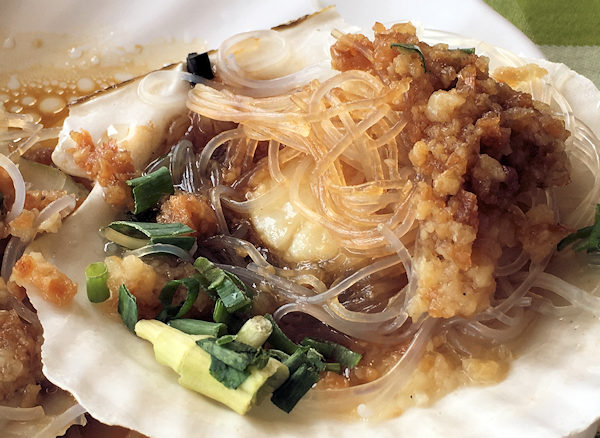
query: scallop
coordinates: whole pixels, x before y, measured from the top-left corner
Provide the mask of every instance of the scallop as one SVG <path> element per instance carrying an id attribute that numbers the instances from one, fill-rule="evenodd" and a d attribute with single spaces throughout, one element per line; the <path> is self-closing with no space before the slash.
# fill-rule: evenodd
<path id="1" fill-rule="evenodd" d="M 189 86 L 179 75 L 174 74 L 160 85 L 170 91 L 170 105 L 159 105 L 142 98 L 138 90 L 143 77 L 119 85 L 74 103 L 69 108 L 69 115 L 63 125 L 57 146 L 52 155 L 52 160 L 56 166 L 72 176 L 87 177 L 86 172 L 74 162 L 72 153 L 68 150 L 78 147 L 69 134 L 84 130 L 88 131 L 95 143 L 111 137 L 115 140 L 120 148 L 129 152 L 136 170 L 141 171 L 148 162 L 157 157 L 163 150 L 163 145 L 167 137 L 169 127 L 177 118 L 186 117 L 185 103 Z M 176 66 L 179 71 L 182 66 Z"/>
<path id="2" fill-rule="evenodd" d="M 331 232 L 321 225 L 300 214 L 289 199 L 289 183 L 280 184 L 267 177 L 253 192 L 253 196 L 263 195 L 266 199 L 250 211 L 250 218 L 256 232 L 269 249 L 280 254 L 289 262 L 295 263 L 306 262 L 316 262 L 330 260 L 338 254 L 340 246 L 338 241 Z M 315 212 L 318 206 L 307 184 L 300 184 L 300 197 L 304 205 Z M 294 170 L 290 165 L 282 170 L 288 181 L 292 177 Z"/>

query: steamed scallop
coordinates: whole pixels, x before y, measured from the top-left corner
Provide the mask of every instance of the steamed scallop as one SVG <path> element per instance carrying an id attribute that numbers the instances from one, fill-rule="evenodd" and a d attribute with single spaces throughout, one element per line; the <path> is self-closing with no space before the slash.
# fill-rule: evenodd
<path id="1" fill-rule="evenodd" d="M 597 356 L 600 325 L 595 317 L 580 314 L 561 319 L 540 317 L 518 351 L 506 379 L 492 386 L 460 388 L 430 406 L 423 400 L 424 407 L 406 410 L 402 416 L 378 422 L 347 422 L 331 414 L 337 405 L 350 404 L 366 395 L 358 386 L 352 394 L 334 395 L 315 392 L 288 416 L 265 402 L 248 417 L 241 417 L 218 404 L 180 387 L 173 372 L 154 361 L 151 345 L 132 335 L 117 317 L 109 317 L 89 302 L 85 292 L 84 270 L 88 264 L 104 258 L 103 240 L 96 231 L 117 217 L 118 212 L 106 204 L 100 187 L 96 186 L 80 209 L 67 219 L 58 234 L 42 236 L 29 249 L 40 252 L 80 286 L 73 302 L 62 309 L 43 300 L 34 287 L 28 291 L 44 328 L 45 340 L 42 350 L 45 374 L 53 382 L 71 392 L 94 417 L 106 423 L 122 425 L 153 437 L 196 436 L 200 430 L 205 435 L 268 436 L 329 436 L 338 432 L 350 437 L 375 436 L 396 436 L 401 432 L 419 436 L 444 435 L 465 437 L 488 436 L 563 436 L 586 427 L 596 419 L 600 398 L 600 373 Z M 73 110 L 73 118 L 67 119 L 54 160 L 58 166 L 76 175 L 83 171 L 68 159 L 70 130 L 87 129 L 95 140 L 112 135 L 121 147 L 130 151 L 138 169 L 143 168 L 165 141 L 168 121 L 185 113 L 185 90 L 181 90 L 180 101 L 162 111 L 145 102 L 130 103 L 137 98 L 134 85 L 129 90 L 93 100 Z M 334 257 L 340 247 L 326 229 L 300 215 L 289 203 L 289 187 L 267 179 L 254 195 L 268 194 L 264 203 L 250 213 L 250 219 L 262 239 L 294 262 L 322 260 Z M 589 85 L 589 81 L 562 66 L 539 61 L 549 72 L 547 80 L 571 103 L 575 116 L 585 121 L 595 133 L 600 131 L 598 114 L 589 114 L 600 100 L 600 92 Z M 377 386 L 357 412 L 367 417 L 386 406 L 386 400 L 378 399 L 377 394 L 401 388 L 407 378 L 400 370 L 386 387 Z M 588 269 L 577 269 L 578 285 L 589 288 L 597 276 Z M 235 50 L 236 41 L 228 53 L 252 71 L 251 58 Z M 250 75 L 253 81 L 269 81 L 274 79 L 257 71 Z M 500 52 L 488 46 L 476 47 L 494 59 Z M 457 47 L 473 46 L 473 41 L 455 40 Z M 311 193 L 305 193 L 303 198 L 309 207 L 314 200 Z M 266 47 L 276 47 L 279 41 L 269 36 Z M 291 171 L 284 168 L 283 173 L 289 181 Z M 145 132 L 154 129 L 151 141 Z M 316 24 L 308 22 L 307 33 Z M 339 25 L 338 17 L 328 18 Z M 240 89 L 251 85 L 238 84 Z"/>
<path id="2" fill-rule="evenodd" d="M 293 263 L 326 261 L 334 258 L 339 252 L 339 242 L 327 229 L 318 223 L 308 220 L 296 210 L 289 199 L 289 181 L 295 170 L 291 166 L 283 171 L 288 180 L 280 184 L 269 177 L 251 192 L 252 197 L 261 198 L 257 205 L 250 210 L 249 216 L 255 230 L 263 241 L 270 249 L 279 253 L 289 262 Z M 305 184 L 300 195 L 309 209 L 317 205 L 310 191 Z"/>
<path id="3" fill-rule="evenodd" d="M 70 106 L 68 118 L 64 122 L 57 145 L 52 155 L 52 160 L 56 166 L 72 176 L 87 177 L 86 171 L 74 162 L 72 151 L 77 145 L 71 136 L 71 132 L 88 131 L 94 142 L 113 138 L 121 149 L 128 151 L 137 171 L 141 171 L 148 163 L 165 151 L 170 129 L 176 128 L 177 133 L 181 134 L 181 126 L 185 124 L 185 97 L 189 87 L 186 82 L 181 80 L 176 72 L 181 69 L 179 65 L 174 68 L 160 71 L 155 74 L 133 80 L 84 99 Z M 141 88 L 149 88 L 156 101 L 149 100 L 144 94 L 137 91 Z M 168 101 L 159 97 L 163 95 L 168 96 Z"/>

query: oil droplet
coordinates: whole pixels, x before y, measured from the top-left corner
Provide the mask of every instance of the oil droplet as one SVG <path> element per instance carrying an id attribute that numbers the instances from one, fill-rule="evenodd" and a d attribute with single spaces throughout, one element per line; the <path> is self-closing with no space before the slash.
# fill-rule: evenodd
<path id="1" fill-rule="evenodd" d="M 65 101 L 58 97 L 46 97 L 41 101 L 39 105 L 39 109 L 42 113 L 49 114 L 53 114 L 57 113 L 63 109 L 65 105 Z"/>
<path id="2" fill-rule="evenodd" d="M 16 75 L 12 75 L 9 79 L 7 86 L 10 90 L 16 90 L 20 88 L 20 83 Z"/>
<path id="3" fill-rule="evenodd" d="M 90 63 L 93 65 L 99 65 L 100 63 L 100 58 L 97 56 L 95 55 L 90 58 Z"/>
<path id="4" fill-rule="evenodd" d="M 119 82 L 123 82 L 132 78 L 133 78 L 133 75 L 129 73 L 125 72 L 119 72 L 114 75 L 115 80 L 116 80 Z"/>
<path id="5" fill-rule="evenodd" d="M 36 99 L 34 97 L 30 96 L 26 96 L 21 99 L 21 103 L 26 106 L 31 106 L 35 104 L 36 103 Z"/>
<path id="6" fill-rule="evenodd" d="M 1 95 L 0 93 L 0 103 L 5 103 L 9 101 L 10 100 L 10 96 L 7 94 L 2 93 Z"/>
<path id="7" fill-rule="evenodd" d="M 15 47 L 15 41 L 13 37 L 8 37 L 4 39 L 3 44 L 3 48 L 7 49 L 11 49 Z"/>
<path id="8" fill-rule="evenodd" d="M 95 84 L 91 79 L 87 78 L 82 78 L 78 80 L 77 85 L 78 90 L 85 93 L 88 93 L 94 90 L 95 86 Z"/>
<path id="9" fill-rule="evenodd" d="M 69 50 L 69 54 L 70 58 L 75 59 L 81 58 L 82 52 L 81 48 L 77 47 L 73 47 Z"/>
<path id="10" fill-rule="evenodd" d="M 20 113 L 23 109 L 23 107 L 19 105 L 14 105 L 10 107 L 9 108 L 9 112 L 14 113 Z"/>
<path id="11" fill-rule="evenodd" d="M 61 82 L 59 85 L 59 87 L 63 89 L 67 87 L 67 83 L 65 82 Z"/>

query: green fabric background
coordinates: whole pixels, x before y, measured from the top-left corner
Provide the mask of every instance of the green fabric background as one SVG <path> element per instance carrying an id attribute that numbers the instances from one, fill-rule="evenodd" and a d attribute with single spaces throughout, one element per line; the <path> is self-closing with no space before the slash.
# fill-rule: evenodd
<path id="1" fill-rule="evenodd" d="M 600 86 L 600 0 L 485 0 L 489 5 L 515 25 L 537 45 L 549 60 L 564 63 L 571 68 L 595 82 L 596 86 Z"/>

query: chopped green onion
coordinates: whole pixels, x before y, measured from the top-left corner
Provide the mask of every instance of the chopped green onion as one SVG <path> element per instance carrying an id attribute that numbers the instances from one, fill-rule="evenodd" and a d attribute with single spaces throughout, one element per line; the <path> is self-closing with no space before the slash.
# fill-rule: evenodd
<path id="1" fill-rule="evenodd" d="M 96 303 L 103 302 L 108 299 L 110 295 L 110 291 L 107 285 L 108 271 L 104 262 L 97 262 L 88 265 L 85 271 L 86 281 L 86 290 L 89 301 Z"/>
<path id="2" fill-rule="evenodd" d="M 413 51 L 417 53 L 420 57 L 421 58 L 421 62 L 425 72 L 427 72 L 425 57 L 419 46 L 414 44 L 393 43 L 390 47 L 393 48 L 398 48 Z"/>
<path id="3" fill-rule="evenodd" d="M 128 255 L 133 255 L 140 258 L 148 255 L 157 254 L 167 254 L 175 256 L 184 261 L 192 263 L 194 258 L 186 250 L 174 245 L 159 243 L 155 243 L 138 248 L 127 252 Z"/>
<path id="4" fill-rule="evenodd" d="M 311 338 L 304 338 L 300 345 L 308 346 L 316 350 L 328 359 L 332 359 L 336 362 L 338 362 L 343 366 L 350 369 L 354 368 L 363 356 L 339 344 L 332 342 L 319 340 Z"/>
<path id="5" fill-rule="evenodd" d="M 184 261 L 193 262 L 193 257 L 189 253 L 189 252 L 177 246 L 171 245 L 170 244 L 156 243 L 157 244 L 152 244 L 128 251 L 128 255 L 133 255 L 139 258 L 149 255 L 156 254 L 169 254 L 177 257 Z"/>
<path id="6" fill-rule="evenodd" d="M 144 236 L 148 238 L 181 235 L 192 233 L 194 230 L 187 226 L 181 223 L 162 223 L 146 222 L 124 221 L 115 221 L 108 225 L 108 227 L 118 232 L 134 237 L 143 238 Z"/>
<path id="7" fill-rule="evenodd" d="M 247 345 L 257 348 L 261 347 L 267 340 L 272 332 L 272 325 L 269 320 L 262 316 L 257 315 L 245 322 L 236 335 L 236 340 Z"/>
<path id="8" fill-rule="evenodd" d="M 157 237 L 151 237 L 149 243 L 152 244 L 157 244 L 159 243 L 171 245 L 181 248 L 189 252 L 193 247 L 196 241 L 196 238 L 192 236 L 159 236 Z"/>
<path id="9" fill-rule="evenodd" d="M 159 223 L 127 221 L 116 221 L 101 230 L 104 237 L 126 248 L 134 250 L 152 244 L 162 243 L 176 246 L 188 251 L 193 247 L 196 239 L 192 236 L 184 236 L 193 232 L 192 228 L 180 223 Z"/>
<path id="10" fill-rule="evenodd" d="M 217 267 L 205 257 L 200 257 L 193 263 L 200 275 L 200 282 L 209 294 L 216 293 L 222 301 L 228 312 L 230 313 L 247 308 L 252 303 L 246 294 L 245 285 L 236 276 Z"/>
<path id="11" fill-rule="evenodd" d="M 600 252 L 600 204 L 597 204 L 595 211 L 594 224 L 580 229 L 575 232 L 570 234 L 561 240 L 557 245 L 557 250 L 561 250 L 572 244 L 573 244 L 573 251 L 580 251 L 585 249 L 588 254 Z"/>
<path id="12" fill-rule="evenodd" d="M 216 323 L 220 323 L 227 324 L 231 317 L 225 306 L 219 297 L 215 303 L 213 314 L 213 319 Z"/>
<path id="13" fill-rule="evenodd" d="M 266 350 L 270 357 L 272 357 L 283 363 L 284 362 L 290 358 L 290 355 L 280 350 L 274 349 L 270 349 Z"/>
<path id="14" fill-rule="evenodd" d="M 132 191 L 135 205 L 134 214 L 138 214 L 147 210 L 152 207 L 164 196 L 174 193 L 173 183 L 171 175 L 169 171 L 166 167 L 162 167 L 157 170 L 149 174 L 126 181 L 126 184 L 132 187 Z"/>
<path id="15" fill-rule="evenodd" d="M 597 204 L 596 207 L 594 223 L 588 239 L 587 253 L 591 253 L 600 251 L 600 204 Z"/>
<path id="16" fill-rule="evenodd" d="M 342 370 L 342 365 L 339 363 L 326 363 L 325 366 L 325 370 L 339 374 L 341 374 Z"/>
<path id="17" fill-rule="evenodd" d="M 468 54 L 475 54 L 475 48 L 473 47 L 471 48 L 461 48 L 455 49 Z"/>
<path id="18" fill-rule="evenodd" d="M 303 396 L 306 394 L 319 379 L 319 374 L 316 370 L 305 363 L 299 366 L 281 386 L 274 391 L 270 401 L 285 412 L 289 413 Z"/>
<path id="19" fill-rule="evenodd" d="M 138 310 L 136 297 L 131 294 L 125 284 L 122 284 L 119 289 L 118 312 L 120 314 L 123 321 L 130 331 L 135 332 L 135 326 L 138 321 Z"/>
<path id="20" fill-rule="evenodd" d="M 167 282 L 161 291 L 159 298 L 160 301 L 163 306 L 163 310 L 159 314 L 156 319 L 157 319 L 163 322 L 178 318 L 186 314 L 192 307 L 198 296 L 200 284 L 194 277 L 184 278 L 185 279 L 173 280 Z M 185 286 L 187 293 L 185 300 L 181 303 L 177 305 L 172 305 L 172 301 L 175 293 L 179 288 L 181 286 Z"/>
<path id="21" fill-rule="evenodd" d="M 289 367 L 290 373 L 297 369 L 301 364 L 306 363 L 319 372 L 323 371 L 325 366 L 323 356 L 317 351 L 310 347 L 303 346 L 299 346 L 295 352 L 287 359 L 284 362 L 285 365 Z"/>
<path id="22" fill-rule="evenodd" d="M 222 345 L 218 344 L 217 339 L 213 338 L 207 338 L 196 341 L 197 345 L 214 357 L 228 365 L 240 371 L 244 371 L 253 361 L 257 353 L 257 349 L 235 341 L 231 341 Z"/>
<path id="23" fill-rule="evenodd" d="M 179 318 L 169 321 L 168 325 L 169 325 L 185 333 L 193 335 L 209 335 L 215 337 L 219 337 L 225 335 L 227 331 L 227 327 L 225 324 L 205 321 L 200 320 Z"/>
<path id="24" fill-rule="evenodd" d="M 270 314 L 266 314 L 265 317 L 271 322 L 272 326 L 272 332 L 268 340 L 275 348 L 284 352 L 291 355 L 298 349 L 298 345 L 297 345 L 286 336 Z"/>
<path id="25" fill-rule="evenodd" d="M 324 370 L 326 366 L 323 362 L 323 356 L 317 351 L 310 347 L 304 346 L 299 346 L 293 354 L 287 359 L 283 363 L 289 368 L 290 376 L 278 389 L 274 391 L 271 400 L 274 404 L 284 411 L 289 413 L 298 402 L 312 387 L 319 380 L 319 374 Z"/>
<path id="26" fill-rule="evenodd" d="M 589 238 L 591 232 L 594 226 L 588 226 L 578 230 L 575 232 L 570 234 L 564 238 L 559 242 L 557 246 L 557 250 L 560 251 L 578 240 L 583 239 Z M 585 247 L 587 247 L 587 242 L 583 242 L 585 243 Z"/>
<path id="27" fill-rule="evenodd" d="M 232 342 L 236 340 L 236 335 L 224 335 L 216 340 L 216 344 L 219 345 L 224 345 Z"/>
<path id="28" fill-rule="evenodd" d="M 250 373 L 249 371 L 241 371 L 230 366 L 211 355 L 211 361 L 209 371 L 211 376 L 228 388 L 236 389 L 249 377 Z"/>
<path id="29" fill-rule="evenodd" d="M 145 246 L 149 243 L 149 239 L 143 239 L 129 236 L 125 234 L 108 227 L 106 227 L 101 230 L 102 235 L 108 240 L 113 242 L 123 247 L 130 249 L 137 249 Z"/>

